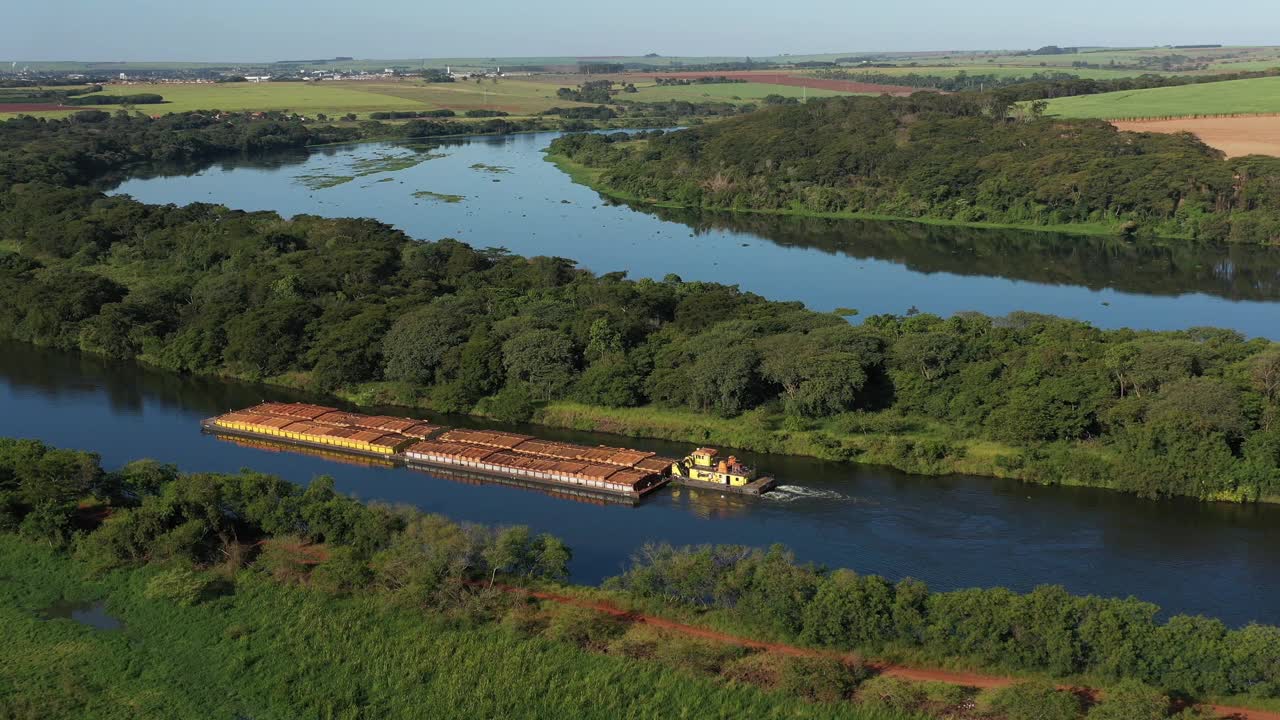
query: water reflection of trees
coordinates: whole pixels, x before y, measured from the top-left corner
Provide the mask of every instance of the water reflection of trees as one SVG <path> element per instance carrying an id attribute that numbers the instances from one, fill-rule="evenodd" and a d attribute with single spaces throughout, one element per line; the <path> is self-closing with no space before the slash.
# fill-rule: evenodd
<path id="1" fill-rule="evenodd" d="M 90 355 L 38 347 L 16 342 L 0 343 L 0 380 L 14 387 L 34 392 L 48 399 L 67 399 L 102 396 L 115 414 L 140 414 L 146 404 L 213 415 L 234 408 L 255 404 L 269 395 L 272 399 L 298 399 L 302 394 L 279 388 L 269 388 L 215 378 L 192 376 L 152 369 L 133 363 L 114 362 Z"/>
<path id="2" fill-rule="evenodd" d="M 1074 236 L 1055 233 L 927 225 L 919 223 L 811 218 L 636 206 L 637 210 L 689 226 L 696 232 L 727 231 L 749 233 L 783 246 L 812 249 L 859 259 L 880 260 L 900 264 L 915 272 L 1003 278 L 1160 296 L 1200 293 L 1235 300 L 1267 301 L 1280 299 L 1280 249 L 1241 245 L 1206 245 L 1183 240 L 1134 241 L 1113 237 Z M 114 187 L 124 180 L 187 176 L 211 168 L 272 170 L 301 165 L 316 157 L 384 151 L 390 147 L 422 153 L 470 143 L 500 144 L 514 142 L 510 137 L 489 137 L 389 144 L 344 145 L 237 156 L 195 164 L 164 164 L 130 169 L 128 173 L 103 179 L 101 188 Z M 519 137 L 532 143 L 535 136 Z"/>
<path id="3" fill-rule="evenodd" d="M 1238 245 L 1208 245 L 1185 241 L 1132 241 L 1114 237 L 1075 236 L 1056 233 L 927 225 L 922 223 L 823 219 L 741 213 L 723 213 L 644 206 L 635 208 L 691 227 L 696 232 L 728 231 L 754 234 L 782 246 L 814 249 L 855 258 L 895 262 L 919 273 L 947 273 L 964 276 L 991 276 L 1050 284 L 1080 286 L 1151 295 L 1176 295 L 1195 292 L 1237 300 L 1280 300 L 1280 249 Z"/>

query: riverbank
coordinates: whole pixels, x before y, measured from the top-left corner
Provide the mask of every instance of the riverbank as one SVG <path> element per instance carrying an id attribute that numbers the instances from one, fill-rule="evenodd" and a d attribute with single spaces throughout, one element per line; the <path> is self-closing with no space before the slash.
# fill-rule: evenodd
<path id="1" fill-rule="evenodd" d="M 222 550 L 169 545 L 166 520 L 157 528 L 139 524 L 147 508 L 82 503 L 75 521 L 86 536 L 70 556 L 36 539 L 40 522 L 20 524 L 26 537 L 0 532 L 0 612 L 19 660 L 0 669 L 0 690 L 23 707 L 75 676 L 80 693 L 59 693 L 58 717 L 185 717 L 195 705 L 279 718 L 354 703 L 378 717 L 396 717 L 449 700 L 470 710 L 493 699 L 465 683 L 466 676 L 513 678 L 492 709 L 498 715 L 539 717 L 594 687 L 610 689 L 609 716 L 648 717 L 647 703 L 712 708 L 737 695 L 762 707 L 737 709 L 749 717 L 783 717 L 769 712 L 789 707 L 803 717 L 839 708 L 854 718 L 889 718 L 897 711 L 949 715 L 913 691 L 906 706 L 874 707 L 881 677 L 910 682 L 939 682 L 965 689 L 941 697 L 986 705 L 1016 677 L 1070 690 L 1107 684 L 1090 674 L 1064 675 L 1019 668 L 1010 657 L 995 661 L 936 654 L 940 646 L 899 648 L 875 661 L 850 652 L 862 630 L 798 641 L 777 622 L 740 607 L 706 606 L 631 589 L 565 585 L 542 574 L 545 535 L 531 542 L 527 530 L 470 528 L 481 548 L 479 566 L 431 565 L 463 528 L 440 516 L 399 516 L 409 527 L 351 544 L 340 542 L 341 527 L 311 521 L 310 536 L 291 529 L 312 513 L 301 507 L 271 513 L 266 496 L 378 514 L 347 499 L 330 498 L 245 475 L 171 479 L 176 486 L 203 481 L 216 497 L 224 482 L 238 487 L 222 510 L 236 523 Z M 826 578 L 818 595 L 847 592 L 847 605 L 825 606 L 801 590 L 816 616 L 855 613 L 871 601 L 854 583 L 871 582 L 892 595 L 928 592 L 910 580 L 896 586 L 841 571 Z M 766 661 L 776 670 L 796 662 L 809 679 L 804 691 L 745 670 Z M 1010 643 L 1037 647 L 1038 622 L 1057 629 L 1057 615 L 1011 620 L 1028 630 L 1028 637 Z M 91 607 L 105 623 L 56 618 L 48 609 L 67 606 Z M 112 539 L 125 527 L 141 531 L 130 542 L 150 560 L 113 556 L 128 549 Z M 764 577 L 785 571 L 788 560 L 779 557 L 753 569 Z M 758 602 L 770 602 L 772 582 L 742 588 Z M 1028 602 L 1064 603 L 1070 599 L 1044 589 Z M 836 665 L 810 666 L 805 660 L 837 661 L 851 674 L 833 679 Z M 531 698 L 553 676 L 564 690 Z M 1081 694 L 1083 706 L 1109 699 L 1104 691 Z M 1241 718 L 1273 720 L 1274 714 L 1244 710 Z M 998 590 L 959 593 L 986 593 L 1000 605 L 1010 599 Z M 260 524 L 269 517 L 281 534 L 266 535 Z M 1240 701 L 1265 708 L 1272 701 L 1253 696 Z M 691 557 L 689 581 L 697 585 L 698 562 Z M 786 576 L 796 580 L 813 571 L 796 567 Z M 1184 669 L 1175 682 L 1202 682 Z M 902 596 L 901 612 L 921 612 Z M 797 602 L 785 588 L 775 601 Z M 1242 630 L 1241 641 L 1268 628 Z M 287 675 L 292 692 L 276 691 Z M 189 515 L 197 510 L 179 504 L 172 509 Z M 146 695 L 143 706 L 124 699 Z M 999 642 L 984 635 L 979 646 Z M 1241 673 L 1255 671 L 1242 659 Z M 530 662 L 538 671 L 517 671 Z M 223 523 L 215 513 L 204 522 Z"/>
<path id="2" fill-rule="evenodd" d="M 6 629 L 6 663 L 0 664 L 0 698 L 14 717 L 108 720 L 213 717 L 295 718 L 299 717 L 458 718 L 491 717 L 522 718 L 575 717 L 604 720 L 621 717 L 663 718 L 691 711 L 698 716 L 878 720 L 908 720 L 911 715 L 809 704 L 794 696 L 697 676 L 653 662 L 592 652 L 493 621 L 468 621 L 465 616 L 428 612 L 390 596 L 371 593 L 331 595 L 251 567 L 228 574 L 201 572 L 209 585 L 205 598 L 189 605 L 147 593 L 165 568 L 147 565 L 92 577 L 83 563 L 11 536 L 0 535 L 0 618 Z M 65 599 L 100 603 L 124 628 L 104 631 L 67 619 L 41 620 L 41 610 Z"/>
<path id="3" fill-rule="evenodd" d="M 988 439 L 955 437 L 955 432 L 942 424 L 919 418 L 908 418 L 884 413 L 837 417 L 796 426 L 780 415 L 758 407 L 732 419 L 655 406 L 611 408 L 566 401 L 542 403 L 527 421 L 529 425 L 683 443 L 715 445 L 726 451 L 737 450 L 771 455 L 801 457 L 861 465 L 887 467 L 923 477 L 961 475 L 1016 480 L 1032 484 L 1083 487 L 1131 493 L 1070 474 L 1070 468 L 1055 468 L 1051 477 L 1037 476 L 1031 450 Z M 441 409 L 404 383 L 376 382 L 336 390 L 329 396 L 312 393 L 310 374 L 299 372 L 262 379 L 221 372 L 205 375 L 231 381 L 253 383 L 304 393 L 319 400 L 333 397 L 363 411 L 391 407 L 440 413 Z M 1280 496 L 1248 497 L 1219 492 L 1210 497 L 1184 497 L 1207 502 L 1280 504 Z M 1073 449 L 1082 457 L 1105 464 L 1108 451 L 1084 443 Z M 502 426 L 511 425 L 493 416 L 470 414 L 472 418 Z M 142 357 L 138 362 L 158 372 L 169 372 Z M 849 425 L 861 425 L 851 432 Z"/>
<path id="4" fill-rule="evenodd" d="M 643 198 L 610 187 L 601 179 L 607 170 L 589 167 L 562 154 L 548 152 L 545 158 L 570 177 L 573 182 L 583 185 L 605 196 L 619 201 L 658 208 L 679 209 L 696 209 L 705 211 L 809 218 L 904 222 L 936 226 L 1004 230 L 1020 230 L 1097 237 L 1122 237 L 1123 223 L 1076 223 L 1047 225 L 961 221 L 941 218 L 897 216 L 866 213 L 838 212 L 822 212 L 799 209 L 759 209 L 736 207 L 695 206 Z M 1187 240 L 1192 238 L 1173 235 L 1161 239 Z"/>

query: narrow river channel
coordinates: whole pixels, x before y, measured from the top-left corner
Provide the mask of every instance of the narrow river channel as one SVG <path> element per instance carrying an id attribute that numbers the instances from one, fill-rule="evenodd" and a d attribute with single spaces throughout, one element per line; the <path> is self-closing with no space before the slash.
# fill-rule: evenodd
<path id="1" fill-rule="evenodd" d="M 591 583 L 616 573 L 644 542 L 786 544 L 802 559 L 897 578 L 913 575 L 940 589 L 1001 585 L 1025 591 L 1039 584 L 1062 584 L 1073 592 L 1142 597 L 1175 612 L 1205 613 L 1237 626 L 1253 620 L 1280 624 L 1280 508 L 1145 501 L 1101 490 L 1042 487 L 982 478 L 912 476 L 886 469 L 771 456 L 746 457 L 784 480 L 782 489 L 768 497 L 752 499 L 678 489 L 664 490 L 638 507 L 590 504 L 497 484 L 467 484 L 412 470 L 344 463 L 305 454 L 244 446 L 202 434 L 199 419 L 266 399 L 309 399 L 280 390 L 176 375 L 18 344 L 0 344 L 0 436 L 36 438 L 52 444 L 98 452 L 110 468 L 144 456 L 176 464 L 184 470 L 233 472 L 250 467 L 305 484 L 319 474 L 332 475 L 341 491 L 366 499 L 409 504 L 461 520 L 492 524 L 523 524 L 561 536 L 574 548 L 573 579 Z M 537 428 L 539 435 L 587 443 L 625 443 L 675 456 L 689 450 L 684 445 Z"/>
<path id="2" fill-rule="evenodd" d="M 1141 242 L 1034 232 L 944 227 L 916 224 L 644 210 L 608 203 L 592 190 L 576 184 L 543 157 L 554 133 L 415 144 L 360 144 L 229 160 L 201 168 L 153 168 L 114 189 L 152 203 L 212 202 L 240 209 L 376 218 L 422 239 L 453 237 L 481 247 L 504 247 L 521 255 L 555 255 L 574 259 L 595 272 L 627 271 L 631 277 L 661 278 L 672 272 L 687 280 L 719 281 L 778 300 L 800 300 L 816 310 L 855 308 L 863 315 L 917 310 L 947 315 L 967 310 L 1002 315 L 1019 310 L 1075 317 L 1105 328 L 1178 329 L 1204 325 L 1233 328 L 1249 336 L 1280 338 L 1280 250 L 1263 248 L 1204 246 L 1185 241 Z"/>

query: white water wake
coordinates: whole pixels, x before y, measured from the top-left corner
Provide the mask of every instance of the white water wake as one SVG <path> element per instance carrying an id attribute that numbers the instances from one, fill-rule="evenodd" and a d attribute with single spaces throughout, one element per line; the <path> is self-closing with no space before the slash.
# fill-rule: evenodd
<path id="1" fill-rule="evenodd" d="M 851 499 L 848 495 L 832 490 L 818 489 L 795 485 L 779 485 L 763 495 L 763 498 L 779 502 L 790 502 L 803 499 L 817 499 L 835 501 L 846 501 Z"/>

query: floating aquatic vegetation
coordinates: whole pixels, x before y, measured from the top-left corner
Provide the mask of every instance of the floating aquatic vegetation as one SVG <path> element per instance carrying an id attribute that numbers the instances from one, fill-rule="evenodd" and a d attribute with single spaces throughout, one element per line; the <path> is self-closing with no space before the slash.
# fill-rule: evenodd
<path id="1" fill-rule="evenodd" d="M 312 190 L 319 190 L 333 187 L 347 183 L 355 179 L 355 176 L 343 175 L 317 174 L 298 175 L 293 179 L 300 184 Z"/>
<path id="2" fill-rule="evenodd" d="M 439 193 L 426 190 L 422 190 L 413 193 L 414 198 L 429 199 L 449 203 L 458 203 L 466 199 L 462 195 Z"/>

